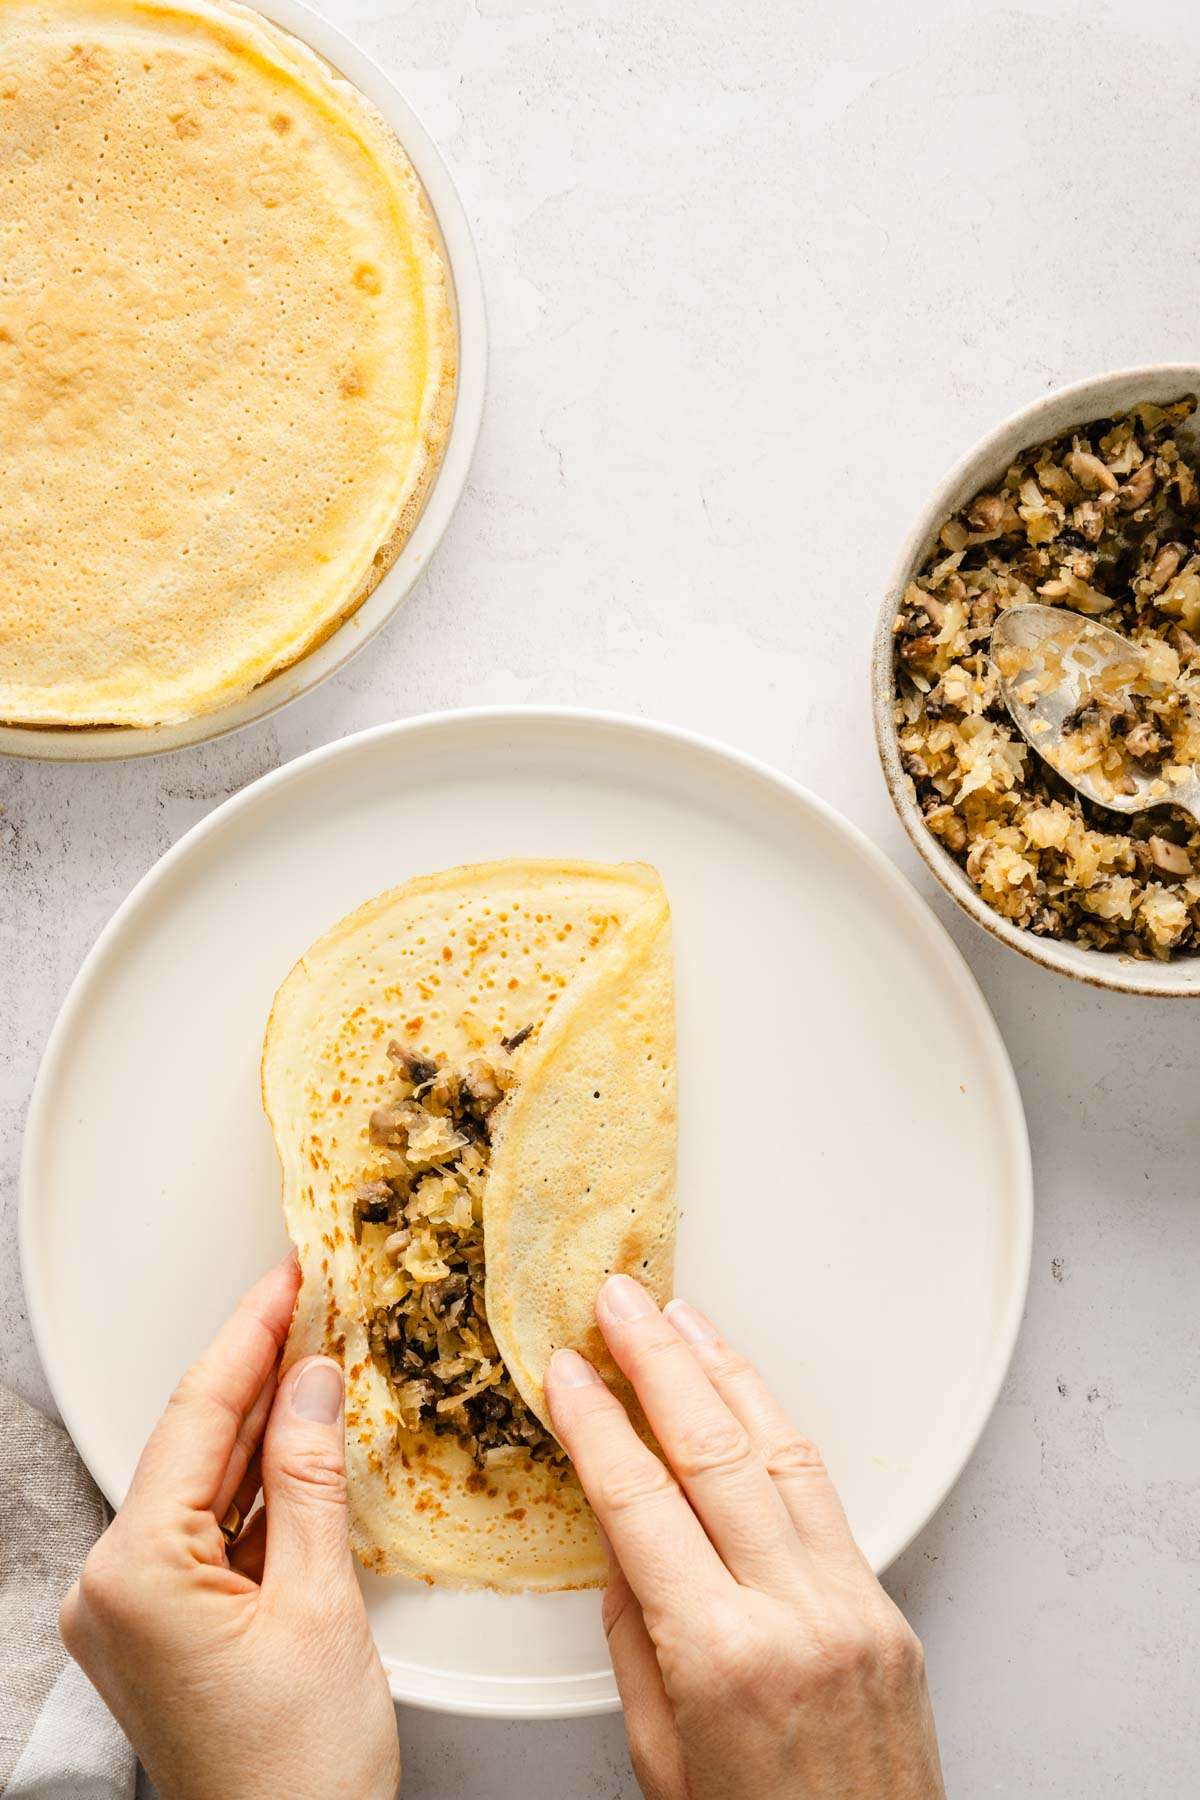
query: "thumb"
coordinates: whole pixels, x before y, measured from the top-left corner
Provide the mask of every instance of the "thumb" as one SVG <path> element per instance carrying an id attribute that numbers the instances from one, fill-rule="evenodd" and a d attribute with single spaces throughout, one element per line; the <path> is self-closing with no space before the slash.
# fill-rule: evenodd
<path id="1" fill-rule="evenodd" d="M 349 1546 L 343 1412 L 344 1394 L 342 1370 L 331 1358 L 316 1356 L 301 1360 L 288 1371 L 281 1382 L 265 1436 L 262 1460 L 262 1483 L 267 1516 L 267 1542 L 263 1581 L 264 1589 L 280 1584 L 293 1592 L 309 1590 L 317 1583 L 354 1578 Z"/>

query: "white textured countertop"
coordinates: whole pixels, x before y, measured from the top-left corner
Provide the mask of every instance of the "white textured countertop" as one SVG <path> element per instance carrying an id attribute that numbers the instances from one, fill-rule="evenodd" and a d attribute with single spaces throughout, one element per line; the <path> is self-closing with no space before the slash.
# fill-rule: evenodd
<path id="1" fill-rule="evenodd" d="M 25 1319 L 15 1251 L 15 1185 L 25 1103 L 50 1021 L 84 952 L 117 902 L 170 841 L 228 794 L 299 751 L 392 716 L 482 702 L 542 701 L 613 707 L 699 728 L 774 761 L 850 814 L 915 877 L 968 956 L 1007 1036 L 1030 1117 L 1039 1210 L 1028 1317 L 1003 1399 L 977 1455 L 942 1511 L 888 1577 L 927 1645 L 950 1793 L 1076 1797 L 1194 1794 L 1200 1594 L 1200 1203 L 1197 1077 L 1200 1008 L 1098 995 L 1055 980 L 983 939 L 932 888 L 893 820 L 874 758 L 867 699 L 868 641 L 878 596 L 899 537 L 942 468 L 1000 416 L 1054 384 L 1122 363 L 1195 358 L 1200 337 L 1200 16 L 1187 0 L 1118 4 L 751 0 L 698 7 L 668 0 L 325 0 L 325 6 L 394 76 L 448 154 L 479 239 L 493 332 L 489 406 L 469 492 L 429 575 L 384 635 L 339 679 L 275 719 L 216 746 L 122 767 L 0 765 L 0 1299 L 0 1378 L 49 1405 Z M 404 1715 L 409 1800 L 614 1800 L 635 1793 L 618 1720 L 519 1727 Z"/>

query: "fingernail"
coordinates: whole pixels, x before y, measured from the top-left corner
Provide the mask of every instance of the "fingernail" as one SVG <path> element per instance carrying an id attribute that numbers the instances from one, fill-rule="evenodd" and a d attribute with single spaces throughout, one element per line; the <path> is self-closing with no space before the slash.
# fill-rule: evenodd
<path id="1" fill-rule="evenodd" d="M 335 1363 L 325 1360 L 312 1360 L 300 1373 L 292 1390 L 291 1403 L 293 1413 L 302 1420 L 329 1425 L 335 1422 L 339 1416 L 343 1395 L 343 1381 L 341 1371 Z"/>
<path id="2" fill-rule="evenodd" d="M 591 1364 L 574 1350 L 562 1348 L 556 1351 L 549 1362 L 548 1374 L 556 1385 L 566 1388 L 580 1388 L 597 1383 L 599 1378 Z"/>
<path id="3" fill-rule="evenodd" d="M 678 1334 L 688 1343 L 693 1344 L 715 1341 L 718 1336 L 717 1331 L 705 1317 L 685 1301 L 679 1298 L 671 1300 L 664 1309 L 664 1314 Z"/>
<path id="4" fill-rule="evenodd" d="M 631 1278 L 623 1274 L 611 1276 L 601 1290 L 605 1305 L 615 1319 L 625 1322 L 647 1316 L 656 1311 L 653 1301 L 641 1286 Z"/>

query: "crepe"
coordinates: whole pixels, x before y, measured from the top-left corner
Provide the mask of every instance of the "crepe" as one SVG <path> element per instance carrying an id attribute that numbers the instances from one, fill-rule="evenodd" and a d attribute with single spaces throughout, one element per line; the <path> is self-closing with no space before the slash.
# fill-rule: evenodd
<path id="1" fill-rule="evenodd" d="M 674 1244 L 675 1070 L 669 907 L 659 876 L 646 866 L 512 861 L 466 867 L 412 881 L 365 904 L 312 946 L 278 991 L 263 1046 L 263 1096 L 281 1160 L 285 1222 L 299 1252 L 303 1279 L 286 1360 L 323 1350 L 345 1366 L 352 1545 L 374 1571 L 506 1589 L 554 1589 L 602 1582 L 606 1563 L 584 1495 L 548 1428 L 543 1372 L 556 1347 L 578 1347 L 632 1406 L 593 1320 L 594 1297 L 607 1273 L 630 1271 L 662 1302 L 670 1295 Z M 470 1390 L 483 1364 L 455 1373 L 461 1345 L 489 1328 L 503 1362 L 487 1387 L 434 1412 L 438 1369 L 458 1392 Z M 487 1265 L 479 1269 L 470 1223 L 473 1205 Z M 436 1333 L 441 1351 L 420 1349 L 417 1332 Z"/>
<path id="2" fill-rule="evenodd" d="M 156 5 L 153 0 L 6 0 L 0 11 L 0 719 L 31 724 L 144 726 L 186 719 L 234 700 L 320 643 L 371 591 L 410 535 L 447 438 L 455 385 L 455 335 L 433 221 L 413 169 L 384 121 L 362 95 L 298 41 L 240 5 Z"/>

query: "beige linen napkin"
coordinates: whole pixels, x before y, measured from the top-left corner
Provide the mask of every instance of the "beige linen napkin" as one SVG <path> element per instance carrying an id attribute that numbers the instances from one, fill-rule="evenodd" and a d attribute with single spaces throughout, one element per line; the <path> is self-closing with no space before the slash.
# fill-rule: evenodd
<path id="1" fill-rule="evenodd" d="M 106 1508 L 64 1430 L 0 1386 L 0 1795 L 5 1800 L 132 1800 L 136 1767 L 132 1750 L 95 1691 L 62 1647 L 57 1630 L 57 1608 L 107 1519 Z"/>

